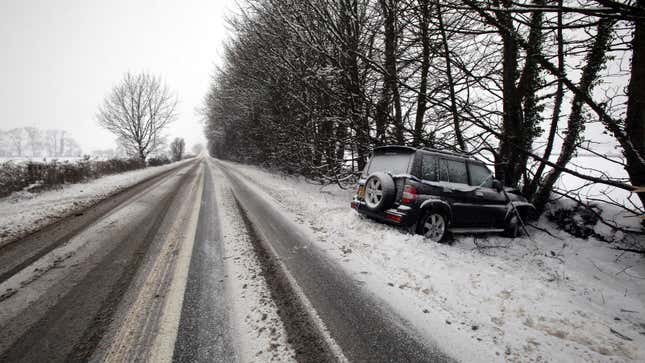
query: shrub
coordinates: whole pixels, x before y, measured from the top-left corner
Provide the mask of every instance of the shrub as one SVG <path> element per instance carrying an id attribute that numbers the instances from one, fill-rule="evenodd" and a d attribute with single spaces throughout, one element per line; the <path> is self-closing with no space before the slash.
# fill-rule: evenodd
<path id="1" fill-rule="evenodd" d="M 547 212 L 546 215 L 549 220 L 555 223 L 562 229 L 576 237 L 586 239 L 595 234 L 594 228 L 599 219 L 598 216 L 600 212 L 595 205 L 591 205 L 586 207 L 579 205 L 573 207 L 557 209 Z"/>
<path id="2" fill-rule="evenodd" d="M 172 163 L 171 162 L 171 161 L 167 156 L 163 155 L 158 155 L 160 156 L 150 157 L 148 160 L 148 166 L 158 166 L 168 164 Z"/>
<path id="3" fill-rule="evenodd" d="M 21 190 L 29 185 L 27 175 L 27 169 L 24 164 L 9 161 L 0 164 L 0 197 L 8 195 L 14 191 Z"/>

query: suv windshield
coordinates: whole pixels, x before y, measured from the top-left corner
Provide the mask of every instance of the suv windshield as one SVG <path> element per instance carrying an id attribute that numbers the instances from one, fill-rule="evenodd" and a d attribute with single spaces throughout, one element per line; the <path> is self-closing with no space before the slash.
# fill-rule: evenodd
<path id="1" fill-rule="evenodd" d="M 367 174 L 368 175 L 374 172 L 388 172 L 394 175 L 408 173 L 408 168 L 411 156 L 415 154 L 403 153 L 387 153 L 375 155 L 371 160 Z"/>

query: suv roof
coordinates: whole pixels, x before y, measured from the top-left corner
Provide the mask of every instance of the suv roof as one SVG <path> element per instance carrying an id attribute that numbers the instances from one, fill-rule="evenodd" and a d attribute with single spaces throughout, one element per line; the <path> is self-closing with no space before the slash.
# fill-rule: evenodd
<path id="1" fill-rule="evenodd" d="M 418 151 L 422 151 L 430 153 L 440 154 L 460 158 L 471 160 L 483 164 L 482 162 L 471 155 L 467 154 L 454 152 L 426 147 L 422 148 L 416 148 L 407 146 L 393 145 L 387 145 L 374 148 L 373 155 L 380 154 L 391 152 L 414 153 Z"/>

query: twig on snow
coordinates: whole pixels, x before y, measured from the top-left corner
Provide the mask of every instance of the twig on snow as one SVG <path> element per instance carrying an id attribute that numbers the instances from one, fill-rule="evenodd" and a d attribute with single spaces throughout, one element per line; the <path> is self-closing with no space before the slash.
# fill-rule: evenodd
<path id="1" fill-rule="evenodd" d="M 633 341 L 633 339 L 622 334 L 618 332 L 612 328 L 610 328 L 610 332 L 611 332 L 617 336 L 625 340 L 629 341 Z"/>
<path id="2" fill-rule="evenodd" d="M 538 227 L 537 225 L 528 223 L 527 225 L 533 228 L 543 232 L 554 238 L 562 241 L 563 239 L 560 237 L 555 235 L 548 230 L 544 228 Z"/>

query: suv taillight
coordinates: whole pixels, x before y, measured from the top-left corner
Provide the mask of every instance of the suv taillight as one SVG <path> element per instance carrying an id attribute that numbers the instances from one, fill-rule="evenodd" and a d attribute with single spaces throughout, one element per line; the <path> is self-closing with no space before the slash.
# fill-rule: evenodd
<path id="1" fill-rule="evenodd" d="M 417 195 L 417 193 L 416 188 L 410 185 L 405 185 L 402 195 L 401 202 L 407 204 L 416 201 Z"/>

